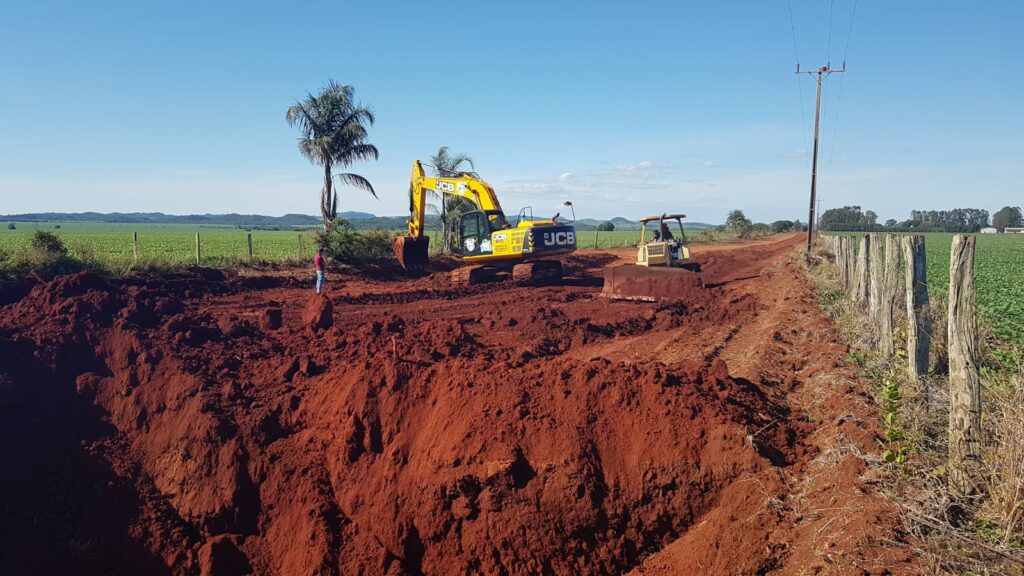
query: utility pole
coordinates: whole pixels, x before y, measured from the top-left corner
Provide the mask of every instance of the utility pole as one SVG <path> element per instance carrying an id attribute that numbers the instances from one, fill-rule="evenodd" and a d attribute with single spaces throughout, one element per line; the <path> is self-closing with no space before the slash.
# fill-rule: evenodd
<path id="1" fill-rule="evenodd" d="M 796 74 L 802 74 L 817 75 L 817 90 L 815 114 L 814 142 L 813 149 L 811 182 L 807 240 L 807 253 L 811 252 L 813 234 L 816 221 L 816 190 L 817 168 L 819 145 L 820 111 L 822 81 L 832 73 L 844 73 L 846 64 L 844 60 L 841 69 L 831 69 L 829 65 L 823 66 L 815 70 L 801 70 L 797 62 Z"/>

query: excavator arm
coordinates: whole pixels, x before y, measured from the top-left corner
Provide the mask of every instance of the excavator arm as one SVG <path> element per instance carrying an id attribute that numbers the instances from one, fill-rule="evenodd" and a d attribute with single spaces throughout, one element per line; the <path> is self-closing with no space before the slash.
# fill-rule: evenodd
<path id="1" fill-rule="evenodd" d="M 425 229 L 425 211 L 427 195 L 432 190 L 441 195 L 447 194 L 462 197 L 471 201 L 477 208 L 486 212 L 502 211 L 500 204 L 491 186 L 480 178 L 464 173 L 454 177 L 426 177 L 421 161 L 417 160 L 413 163 L 410 176 L 410 217 L 407 222 L 409 236 L 422 237 Z"/>

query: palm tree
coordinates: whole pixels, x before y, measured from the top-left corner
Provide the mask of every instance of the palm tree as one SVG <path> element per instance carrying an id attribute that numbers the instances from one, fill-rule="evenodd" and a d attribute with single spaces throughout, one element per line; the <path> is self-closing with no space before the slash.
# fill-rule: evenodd
<path id="1" fill-rule="evenodd" d="M 454 231 L 462 214 L 473 209 L 472 203 L 465 199 L 457 196 L 445 196 L 441 193 L 432 191 L 431 195 L 440 202 L 440 214 L 442 229 L 442 246 L 444 250 L 449 251 L 454 243 Z M 460 173 L 463 165 L 468 164 L 470 168 L 475 168 L 473 161 L 468 155 L 462 153 L 452 154 L 447 146 L 441 146 L 436 154 L 431 157 L 431 162 L 434 166 L 434 174 L 439 177 L 456 176 Z"/>
<path id="2" fill-rule="evenodd" d="M 332 181 L 336 178 L 340 182 L 369 192 L 376 198 L 376 194 L 370 182 L 362 176 L 352 173 L 331 174 L 334 167 L 346 167 L 359 160 L 378 159 L 379 153 L 375 146 L 366 142 L 368 125 L 372 125 L 375 119 L 370 109 L 354 101 L 354 87 L 347 85 L 340 85 L 330 79 L 318 94 L 309 94 L 302 100 L 289 107 L 286 113 L 286 119 L 291 126 L 297 126 L 302 134 L 298 140 L 299 151 L 312 163 L 324 168 L 324 176 L 320 206 L 325 226 L 337 217 L 338 198 Z"/>

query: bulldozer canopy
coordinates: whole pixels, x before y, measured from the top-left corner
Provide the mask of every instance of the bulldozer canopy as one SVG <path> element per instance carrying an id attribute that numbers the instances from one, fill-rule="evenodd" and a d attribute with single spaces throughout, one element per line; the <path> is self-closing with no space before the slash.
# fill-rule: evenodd
<path id="1" fill-rule="evenodd" d="M 665 219 L 667 220 L 672 219 L 685 219 L 687 215 L 683 214 L 663 214 L 665 215 L 653 216 L 645 217 L 638 220 L 638 222 L 643 223 Z"/>

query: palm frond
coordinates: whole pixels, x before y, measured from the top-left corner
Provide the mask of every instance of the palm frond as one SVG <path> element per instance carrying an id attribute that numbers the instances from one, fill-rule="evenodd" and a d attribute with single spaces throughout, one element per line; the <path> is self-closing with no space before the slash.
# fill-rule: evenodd
<path id="1" fill-rule="evenodd" d="M 351 173 L 339 173 L 333 176 L 341 182 L 360 189 L 370 192 L 374 197 L 379 199 L 370 182 L 365 178 L 357 174 Z"/>
<path id="2" fill-rule="evenodd" d="M 379 159 L 379 151 L 373 144 L 357 143 L 340 150 L 332 151 L 331 154 L 332 159 L 340 166 L 347 166 L 358 160 L 375 160 Z"/>
<path id="3" fill-rule="evenodd" d="M 454 171 L 458 171 L 458 170 L 462 164 L 469 164 L 471 169 L 476 169 L 472 158 L 465 154 L 458 154 L 451 157 L 449 161 L 450 162 L 449 167 Z"/>
<path id="4" fill-rule="evenodd" d="M 441 146 L 436 154 L 431 156 L 431 161 L 434 166 L 434 171 L 436 176 L 452 176 L 459 173 L 462 164 L 468 163 L 471 169 L 475 169 L 472 159 L 467 155 L 462 153 L 458 154 L 451 154 L 448 146 Z"/>
<path id="5" fill-rule="evenodd" d="M 326 145 L 330 144 L 323 139 L 314 139 L 306 137 L 300 137 L 298 143 L 299 152 L 314 165 L 323 166 L 326 159 L 330 157 L 330 152 Z"/>

